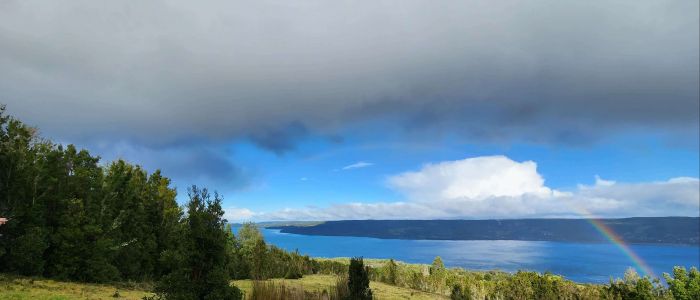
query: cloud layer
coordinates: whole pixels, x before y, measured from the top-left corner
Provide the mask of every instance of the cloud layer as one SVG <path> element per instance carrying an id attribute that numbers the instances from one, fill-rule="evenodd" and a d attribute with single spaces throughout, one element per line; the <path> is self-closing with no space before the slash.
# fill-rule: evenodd
<path id="1" fill-rule="evenodd" d="M 108 157 L 122 156 L 195 183 L 201 177 L 218 179 L 213 183 L 222 188 L 245 186 L 249 179 L 224 149 L 230 142 L 246 140 L 280 155 L 294 148 L 300 140 L 310 137 L 337 137 L 350 127 L 379 120 L 373 131 L 398 130 L 400 138 L 437 140 L 452 135 L 472 142 L 539 143 L 558 145 L 585 144 L 622 132 L 653 132 L 698 147 L 700 109 L 698 79 L 698 1 L 649 0 L 603 1 L 552 0 L 542 1 L 458 1 L 435 4 L 422 1 L 332 2 L 316 0 L 297 2 L 216 0 L 203 4 L 185 0 L 137 2 L 113 1 L 109 3 L 81 0 L 64 3 L 29 0 L 0 1 L 0 103 L 7 104 L 10 113 L 42 129 L 47 137 L 88 147 Z M 449 212 L 428 208 L 418 198 L 437 190 L 446 194 L 430 201 L 460 202 L 462 179 L 443 180 L 453 189 L 423 188 L 405 187 L 407 203 L 380 204 L 377 209 L 361 204 L 349 206 L 347 212 L 429 211 L 436 217 L 475 213 L 490 214 L 496 202 L 483 201 Z M 544 197 L 518 186 L 514 191 L 492 182 L 502 192 L 499 203 L 527 201 L 512 213 L 539 213 Z M 545 192 L 546 188 L 533 177 L 523 178 L 522 186 Z M 596 194 L 586 196 L 608 206 L 615 202 Z M 515 175 L 524 175 L 533 166 L 518 166 Z M 480 194 L 477 181 L 469 190 Z"/>
<path id="2" fill-rule="evenodd" d="M 420 1 L 387 1 L 330 3 L 326 1 L 283 3 L 276 1 L 215 1 L 205 5 L 188 1 L 113 2 L 75 1 L 64 3 L 25 0 L 0 3 L 0 89 L 10 111 L 58 138 L 89 141 L 106 136 L 152 147 L 182 143 L 192 139 L 215 141 L 247 139 L 278 153 L 293 148 L 295 141 L 310 134 L 332 134 L 347 124 L 377 117 L 391 117 L 411 132 L 450 133 L 483 140 L 521 140 L 550 143 L 585 143 L 608 133 L 631 128 L 650 128 L 668 133 L 683 129 L 683 136 L 696 140 L 698 113 L 698 1 L 487 1 L 454 2 L 437 4 Z"/>
<path id="3" fill-rule="evenodd" d="M 595 185 L 581 185 L 572 191 L 557 191 L 546 186 L 542 177 L 537 171 L 536 163 L 531 161 L 517 162 L 503 156 L 486 156 L 426 165 L 419 170 L 396 175 L 388 178 L 388 184 L 406 197 L 405 202 L 339 204 L 319 209 L 287 209 L 266 213 L 248 212 L 247 219 L 266 220 L 330 220 L 353 219 L 430 219 L 461 218 L 472 219 L 495 218 L 562 217 L 620 217 L 643 216 L 698 216 L 700 207 L 700 180 L 696 178 L 673 178 L 666 181 L 637 183 L 618 183 L 597 178 Z"/>

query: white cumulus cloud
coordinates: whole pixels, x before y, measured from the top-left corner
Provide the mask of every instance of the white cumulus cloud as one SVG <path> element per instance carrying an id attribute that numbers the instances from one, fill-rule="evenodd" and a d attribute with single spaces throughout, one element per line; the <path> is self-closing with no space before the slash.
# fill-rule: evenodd
<path id="1" fill-rule="evenodd" d="M 457 199 L 466 198 L 478 200 L 494 197 L 514 197 L 528 194 L 545 196 L 553 193 L 550 189 L 544 186 L 544 180 L 537 172 L 537 166 L 535 162 L 527 161 L 521 163 L 515 162 L 504 156 L 485 156 L 454 161 L 450 161 L 426 165 L 419 171 L 403 173 L 389 178 L 389 184 L 396 189 L 406 194 L 413 200 L 424 202 L 437 198 L 444 199 Z"/>
<path id="2" fill-rule="evenodd" d="M 537 171 L 537 164 L 532 161 L 518 162 L 504 156 L 484 156 L 424 165 L 421 169 L 390 176 L 387 181 L 389 186 L 405 196 L 406 201 L 399 202 L 359 203 L 336 204 L 323 208 L 293 209 L 289 208 L 273 212 L 253 213 L 251 217 L 261 220 L 330 220 L 353 219 L 438 219 L 461 218 L 471 219 L 494 218 L 554 217 L 620 217 L 643 216 L 698 216 L 700 205 L 700 182 L 699 178 L 679 177 L 664 181 L 625 183 L 602 179 L 596 175 L 594 185 L 578 185 L 573 191 L 561 191 L 546 186 L 544 178 Z"/>

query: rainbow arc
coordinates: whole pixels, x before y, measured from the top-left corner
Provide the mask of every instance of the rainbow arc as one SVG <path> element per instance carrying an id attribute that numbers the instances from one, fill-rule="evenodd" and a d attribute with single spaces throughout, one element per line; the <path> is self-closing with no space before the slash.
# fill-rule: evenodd
<path id="1" fill-rule="evenodd" d="M 642 275 L 647 275 L 653 278 L 655 275 L 651 267 L 637 254 L 636 254 L 624 240 L 608 226 L 605 224 L 598 218 L 585 209 L 579 207 L 578 209 L 580 214 L 584 216 L 589 223 L 603 236 L 623 252 L 631 261 L 636 269 L 642 273 Z"/>

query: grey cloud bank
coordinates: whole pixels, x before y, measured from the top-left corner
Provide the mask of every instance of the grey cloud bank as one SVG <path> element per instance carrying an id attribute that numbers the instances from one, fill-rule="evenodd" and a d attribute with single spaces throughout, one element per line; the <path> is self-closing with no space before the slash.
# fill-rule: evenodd
<path id="1" fill-rule="evenodd" d="M 32 1 L 3 1 L 0 5 L 0 91 L 11 112 L 59 139 L 89 143 L 107 137 L 149 147 L 175 146 L 191 139 L 215 143 L 245 138 L 278 153 L 294 148 L 295 141 L 310 134 L 331 135 L 348 124 L 382 116 L 398 120 L 408 132 L 448 132 L 474 139 L 579 144 L 622 130 L 650 130 L 698 141 L 698 1 L 479 1 L 440 3 L 415 1 L 331 2 L 214 1 L 207 5 L 186 1 L 114 2 L 75 1 L 63 3 Z"/>

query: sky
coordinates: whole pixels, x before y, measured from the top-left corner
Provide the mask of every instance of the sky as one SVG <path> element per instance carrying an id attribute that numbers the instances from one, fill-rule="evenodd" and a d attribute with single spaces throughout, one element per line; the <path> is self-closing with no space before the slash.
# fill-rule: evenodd
<path id="1" fill-rule="evenodd" d="M 194 184 L 221 192 L 229 221 L 373 219 L 457 219 L 562 217 L 699 216 L 700 200 L 699 1 L 481 1 L 335 1 L 241 1 L 57 2 L 8 0 L 0 2 L 0 103 L 6 104 L 9 113 L 40 129 L 42 136 L 63 143 L 73 143 L 103 157 L 103 164 L 123 158 L 151 170 L 161 169 L 178 190 L 178 201 L 185 203 L 187 186 Z"/>

